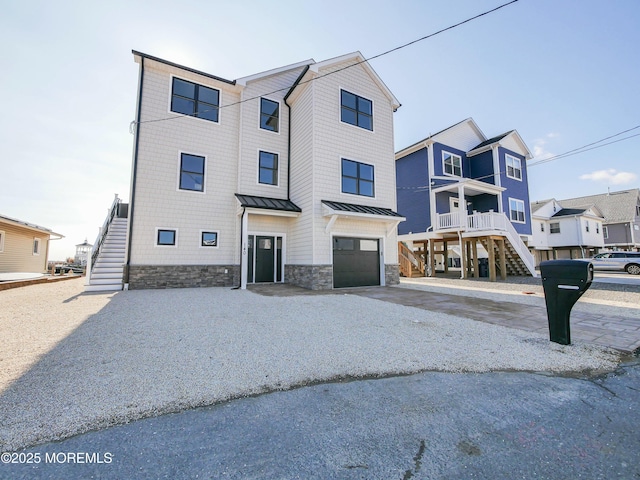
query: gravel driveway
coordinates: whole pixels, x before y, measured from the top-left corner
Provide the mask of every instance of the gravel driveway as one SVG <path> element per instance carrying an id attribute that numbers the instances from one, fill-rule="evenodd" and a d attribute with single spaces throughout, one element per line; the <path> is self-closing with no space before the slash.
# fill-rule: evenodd
<path id="1" fill-rule="evenodd" d="M 288 297 L 266 297 L 247 291 L 218 288 L 131 291 L 106 294 L 83 294 L 83 283 L 80 279 L 52 284 L 37 285 L 0 292 L 0 451 L 7 451 L 141 418 L 241 397 L 323 381 L 393 375 L 432 370 L 454 372 L 486 372 L 492 370 L 514 370 L 556 372 L 615 369 L 620 358 L 614 351 L 589 345 L 560 346 L 549 342 L 545 336 L 347 294 Z"/>

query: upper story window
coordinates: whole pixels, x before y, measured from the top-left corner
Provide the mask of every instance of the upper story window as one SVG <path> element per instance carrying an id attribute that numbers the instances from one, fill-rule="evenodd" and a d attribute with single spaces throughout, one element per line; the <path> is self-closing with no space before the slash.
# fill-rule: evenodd
<path id="1" fill-rule="evenodd" d="M 458 155 L 443 151 L 442 153 L 443 159 L 443 170 L 444 174 L 462 177 L 462 158 Z"/>
<path id="2" fill-rule="evenodd" d="M 260 108 L 260 128 L 263 129 L 275 132 L 279 132 L 279 103 L 274 101 L 269 100 L 261 97 Z"/>
<path id="3" fill-rule="evenodd" d="M 560 233 L 560 223 L 558 222 L 552 222 L 554 223 L 550 223 L 550 232 L 551 234 L 555 234 Z"/>
<path id="4" fill-rule="evenodd" d="M 374 197 L 374 166 L 346 159 L 342 159 L 342 192 L 345 193 Z"/>
<path id="5" fill-rule="evenodd" d="M 177 232 L 176 230 L 162 229 L 157 229 L 157 236 L 156 245 L 161 246 L 176 246 L 176 238 Z"/>
<path id="6" fill-rule="evenodd" d="M 220 91 L 212 88 L 190 82 L 174 77 L 172 85 L 171 111 L 212 121 L 217 123 L 219 119 L 219 109 Z"/>
<path id="7" fill-rule="evenodd" d="M 585 229 L 587 233 L 591 230 L 590 229 L 589 221 L 586 221 L 585 224 Z"/>
<path id="8" fill-rule="evenodd" d="M 525 210 L 524 201 L 510 198 L 509 201 L 510 218 L 512 222 L 525 223 Z"/>
<path id="9" fill-rule="evenodd" d="M 179 189 L 203 192 L 204 190 L 204 179 L 205 157 L 183 153 L 181 154 L 180 177 Z"/>
<path id="10" fill-rule="evenodd" d="M 259 183 L 264 184 L 278 186 L 278 154 L 261 151 L 259 153 L 259 174 L 258 179 Z"/>
<path id="11" fill-rule="evenodd" d="M 369 130 L 373 130 L 373 122 L 372 101 L 351 93 L 341 89 L 341 121 L 353 125 Z"/>
<path id="12" fill-rule="evenodd" d="M 540 224 L 540 231 L 543 232 L 545 231 L 545 225 L 542 221 Z"/>
<path id="13" fill-rule="evenodd" d="M 596 233 L 599 234 L 600 232 L 600 225 L 597 221 L 596 223 Z"/>
<path id="14" fill-rule="evenodd" d="M 608 239 L 609 237 L 608 231 L 608 227 L 607 226 L 603 226 L 603 237 L 604 239 Z"/>
<path id="15" fill-rule="evenodd" d="M 511 178 L 522 181 L 522 170 L 521 161 L 519 158 L 506 154 L 506 171 L 507 177 Z"/>
<path id="16" fill-rule="evenodd" d="M 40 255 L 40 244 L 41 240 L 38 238 L 34 238 L 33 241 L 33 255 Z"/>

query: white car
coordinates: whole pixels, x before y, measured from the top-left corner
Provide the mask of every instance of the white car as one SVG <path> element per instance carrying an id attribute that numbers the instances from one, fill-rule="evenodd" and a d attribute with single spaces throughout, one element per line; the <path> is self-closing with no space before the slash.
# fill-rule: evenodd
<path id="1" fill-rule="evenodd" d="M 593 264 L 594 270 L 611 271 L 625 271 L 630 274 L 636 275 L 640 275 L 640 252 L 611 252 L 599 254 L 588 260 Z"/>

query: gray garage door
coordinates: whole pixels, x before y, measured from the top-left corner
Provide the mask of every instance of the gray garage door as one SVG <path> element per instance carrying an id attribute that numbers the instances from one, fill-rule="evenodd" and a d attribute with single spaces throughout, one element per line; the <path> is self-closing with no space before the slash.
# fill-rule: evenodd
<path id="1" fill-rule="evenodd" d="M 333 279 L 335 288 L 347 287 L 380 285 L 380 265 L 379 240 L 375 239 L 368 239 L 345 237 L 334 237 L 333 242 Z"/>

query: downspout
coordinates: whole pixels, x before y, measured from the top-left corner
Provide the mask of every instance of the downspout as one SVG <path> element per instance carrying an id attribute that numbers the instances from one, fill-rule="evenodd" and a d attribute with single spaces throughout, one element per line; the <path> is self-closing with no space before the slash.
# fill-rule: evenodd
<path id="1" fill-rule="evenodd" d="M 123 282 L 128 288 L 129 280 L 129 273 L 131 253 L 132 237 L 134 211 L 135 201 L 134 203 L 136 189 L 137 171 L 139 144 L 141 113 L 141 106 L 143 89 L 144 75 L 144 56 L 141 56 L 141 61 L 139 86 L 137 112 L 133 162 L 132 173 L 131 195 L 128 214 L 128 235 L 126 259 L 123 271 Z"/>
<path id="2" fill-rule="evenodd" d="M 246 207 L 243 207 L 243 211 L 241 217 L 241 225 L 240 234 L 241 246 L 240 261 L 239 284 L 231 289 L 234 290 L 241 289 L 242 285 L 242 278 L 243 252 L 244 248 L 243 241 L 243 232 L 244 218 L 246 214 Z"/>

